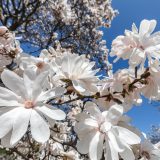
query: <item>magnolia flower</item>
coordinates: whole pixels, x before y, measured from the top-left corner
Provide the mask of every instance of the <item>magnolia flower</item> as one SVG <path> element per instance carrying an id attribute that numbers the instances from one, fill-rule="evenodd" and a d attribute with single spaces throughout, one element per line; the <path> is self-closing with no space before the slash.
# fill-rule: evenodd
<path id="1" fill-rule="evenodd" d="M 160 158 L 160 151 L 157 146 L 152 144 L 152 143 L 147 140 L 145 140 L 141 145 L 140 151 L 141 157 L 141 159 L 139 160 L 159 160 Z"/>
<path id="2" fill-rule="evenodd" d="M 129 86 L 134 80 L 134 74 L 128 69 L 124 69 L 122 70 L 118 70 L 116 73 L 109 77 L 100 81 L 98 90 L 102 98 L 99 98 L 95 100 L 98 105 L 100 106 L 101 110 L 105 110 L 114 104 L 118 103 L 122 103 L 123 105 L 124 112 L 126 112 L 131 109 L 133 104 L 139 105 L 142 101 L 140 95 L 141 91 L 137 85 L 136 87 L 137 83 L 133 88 L 131 93 L 129 90 Z"/>
<path id="3" fill-rule="evenodd" d="M 135 24 L 132 25 L 132 31 L 125 30 L 125 36 L 119 36 L 113 41 L 112 45 L 111 56 L 117 56 L 118 60 L 120 58 L 125 59 L 129 59 L 129 64 L 134 67 L 140 64 L 143 65 L 147 57 L 149 60 L 149 62 L 152 58 L 159 59 L 160 59 L 160 51 L 159 53 L 160 47 L 160 33 L 158 32 L 152 34 L 156 26 L 156 20 L 143 20 L 140 25 L 139 32 Z"/>
<path id="4" fill-rule="evenodd" d="M 63 55 L 61 46 L 59 45 L 58 44 L 56 51 L 53 47 L 49 47 L 47 51 L 47 49 L 43 49 L 41 52 L 40 57 L 49 59 L 49 61 L 51 61 L 57 57 L 61 57 Z"/>
<path id="5" fill-rule="evenodd" d="M 54 97 L 60 96 L 64 93 L 65 89 L 61 87 L 52 89 L 47 91 L 43 91 L 42 88 L 44 81 L 49 73 L 44 72 L 36 77 L 36 79 L 32 80 L 29 78 L 28 73 L 24 73 L 23 78 L 20 77 L 13 72 L 9 71 L 10 70 L 6 70 L 1 74 L 1 78 L 4 84 L 7 88 L 0 87 L 0 138 L 2 138 L 2 144 L 6 146 L 12 146 L 16 144 L 23 136 L 26 132 L 29 125 L 31 131 L 32 137 L 38 142 L 42 143 L 46 142 L 49 138 L 50 134 L 49 125 L 47 121 L 50 123 L 55 121 L 52 120 L 61 120 L 65 119 L 65 114 L 64 112 L 49 105 L 45 103 L 51 98 L 56 98 Z"/>
<path id="6" fill-rule="evenodd" d="M 85 106 L 85 108 L 88 113 L 80 113 L 77 117 L 78 122 L 75 127 L 75 132 L 77 133 L 80 140 L 77 145 L 77 149 L 78 149 L 80 153 L 85 154 L 89 153 L 89 155 L 90 159 L 95 160 L 99 160 L 102 158 L 103 148 L 104 150 L 104 155 L 106 160 L 119 160 L 119 154 L 123 160 L 134 160 L 135 158 L 130 146 L 131 145 L 140 143 L 140 138 L 134 133 L 126 128 L 119 126 L 118 125 L 119 120 L 120 120 L 123 113 L 123 107 L 119 105 L 114 105 L 107 111 L 101 112 L 95 104 L 91 102 L 87 102 Z"/>
<path id="7" fill-rule="evenodd" d="M 53 64 L 54 69 L 57 74 L 58 78 L 62 80 L 69 80 L 71 81 L 74 88 L 79 92 L 83 94 L 95 93 L 97 90 L 96 83 L 98 82 L 98 78 L 94 75 L 99 71 L 97 70 L 92 70 L 92 69 L 95 64 L 95 62 L 91 62 L 83 56 L 81 56 L 74 54 L 69 53 L 65 53 L 61 60 L 61 64 L 59 65 L 57 63 Z M 55 66 L 57 65 L 57 67 L 55 70 Z"/>
<path id="8" fill-rule="evenodd" d="M 22 70 L 29 69 L 33 70 L 36 74 L 38 74 L 45 71 L 49 71 L 50 66 L 49 63 L 49 57 L 46 55 L 44 55 L 44 52 L 42 52 L 39 57 L 30 56 L 26 55 L 27 56 L 22 56 L 20 59 L 20 67 Z"/>

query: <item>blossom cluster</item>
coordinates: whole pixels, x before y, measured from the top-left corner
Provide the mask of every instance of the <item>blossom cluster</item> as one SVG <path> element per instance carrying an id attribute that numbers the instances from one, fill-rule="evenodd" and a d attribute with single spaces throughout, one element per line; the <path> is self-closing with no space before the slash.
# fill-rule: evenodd
<path id="1" fill-rule="evenodd" d="M 0 2 L 1 10 L 0 17 L 0 21 L 3 25 L 8 27 L 11 31 L 15 31 L 19 37 L 22 37 L 21 42 L 22 43 L 27 46 L 34 46 L 34 50 L 30 51 L 33 53 L 48 47 L 52 46 L 55 50 L 60 43 L 63 48 L 70 48 L 74 53 L 79 54 L 85 54 L 90 57 L 97 62 L 97 65 L 105 70 L 107 69 L 107 56 L 108 50 L 106 46 L 106 41 L 102 39 L 104 33 L 98 29 L 101 27 L 108 28 L 111 24 L 112 19 L 116 16 L 118 12 L 112 8 L 111 4 L 111 0 L 18 0 L 16 1 L 10 0 Z"/>
<path id="2" fill-rule="evenodd" d="M 160 160 L 160 143 L 152 144 L 143 133 L 131 125 L 131 119 L 125 114 L 135 105 L 139 105 L 143 102 L 142 95 L 151 100 L 160 100 L 160 66 L 159 56 L 160 36 L 159 32 L 151 34 L 155 28 L 156 20 L 142 20 L 139 31 L 133 23 L 132 31 L 125 31 L 125 36 L 119 36 L 113 41 L 111 54 L 123 59 L 129 59 L 129 68 L 119 70 L 115 73 L 109 72 L 107 77 L 99 74 L 100 69 L 95 68 L 95 62 L 86 57 L 86 55 L 79 55 L 74 53 L 69 49 L 65 49 L 59 44 L 56 49 L 52 48 L 42 50 L 38 57 L 23 53 L 14 35 L 4 26 L 0 27 L 0 45 L 2 52 L 0 62 L 1 66 L 1 78 L 3 85 L 0 89 L 0 130 L 1 146 L 4 147 L 18 149 L 18 153 L 22 151 L 21 157 L 30 156 L 31 152 L 28 148 L 32 147 L 33 151 L 37 150 L 31 158 L 37 158 L 45 159 L 46 154 L 50 156 L 54 159 L 59 159 L 63 158 L 80 160 L 84 159 L 98 160 L 102 159 L 109 160 Z M 8 68 L 12 60 L 17 68 Z M 14 57 L 10 56 L 11 52 L 15 53 Z M 143 66 L 146 61 L 148 63 L 147 67 Z"/>
<path id="3" fill-rule="evenodd" d="M 139 105 L 143 102 L 142 95 L 151 100 L 160 100 L 160 52 L 160 32 L 153 33 L 156 26 L 156 20 L 143 20 L 138 29 L 134 23 L 132 26 L 132 31 L 126 30 L 125 35 L 119 36 L 113 41 L 110 56 L 116 56 L 116 61 L 121 58 L 129 61 L 129 68 L 123 69 L 113 73 L 109 70 L 108 51 L 105 40 L 102 39 L 103 33 L 99 28 L 102 27 L 109 27 L 113 18 L 117 13 L 111 6 L 111 0 L 18 0 L 16 1 L 9 0 L 0 2 L 1 9 L 0 14 L 0 21 L 4 26 L 0 26 L 0 74 L 2 83 L 0 89 L 0 127 L 1 148 L 5 150 L 7 154 L 11 150 L 24 159 L 53 159 L 81 160 L 84 159 L 98 160 L 102 159 L 109 160 L 156 160 L 160 159 L 160 143 L 153 144 L 137 129 L 131 126 L 131 119 L 125 114 L 135 105 Z M 12 31 L 15 31 L 17 35 L 21 37 L 20 42 L 27 45 L 32 44 L 41 51 L 39 56 L 37 57 L 24 53 L 21 48 L 17 39 Z M 108 74 L 101 76 L 99 71 L 107 71 Z"/>

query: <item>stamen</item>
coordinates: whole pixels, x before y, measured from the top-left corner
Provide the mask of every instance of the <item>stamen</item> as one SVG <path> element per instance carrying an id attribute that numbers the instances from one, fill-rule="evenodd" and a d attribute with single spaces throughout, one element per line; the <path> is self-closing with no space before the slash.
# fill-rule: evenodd
<path id="1" fill-rule="evenodd" d="M 34 103 L 32 101 L 28 100 L 24 102 L 24 105 L 26 109 L 29 109 L 34 107 Z"/>
<path id="2" fill-rule="evenodd" d="M 38 62 L 36 65 L 38 69 L 42 69 L 44 66 L 45 65 L 44 62 Z"/>

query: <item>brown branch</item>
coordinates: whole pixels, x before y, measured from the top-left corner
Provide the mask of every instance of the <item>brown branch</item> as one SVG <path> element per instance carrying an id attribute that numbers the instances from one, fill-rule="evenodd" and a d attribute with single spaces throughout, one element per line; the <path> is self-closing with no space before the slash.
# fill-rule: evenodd
<path id="1" fill-rule="evenodd" d="M 25 160 L 28 160 L 28 158 L 26 158 L 26 156 L 24 154 L 17 150 L 17 148 L 10 148 L 10 151 L 14 152 L 20 156 Z"/>

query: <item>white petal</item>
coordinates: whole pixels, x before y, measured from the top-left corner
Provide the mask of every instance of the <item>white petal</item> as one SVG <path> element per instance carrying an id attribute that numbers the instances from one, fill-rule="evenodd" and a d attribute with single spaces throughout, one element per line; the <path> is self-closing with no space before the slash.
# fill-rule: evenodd
<path id="1" fill-rule="evenodd" d="M 98 160 L 98 156 L 99 157 L 101 158 L 102 156 L 102 152 L 98 152 L 98 147 L 100 135 L 102 133 L 99 132 L 98 131 L 92 139 L 89 146 L 89 156 L 91 160 Z M 102 148 L 104 147 L 102 146 L 101 146 Z"/>
<path id="2" fill-rule="evenodd" d="M 20 105 L 17 100 L 18 100 L 17 94 L 16 96 L 12 91 L 11 91 L 8 89 L 1 87 L 0 88 L 0 106 L 19 106 Z"/>
<path id="3" fill-rule="evenodd" d="M 123 113 L 123 107 L 120 105 L 114 104 L 116 105 L 111 106 L 109 110 L 106 119 L 107 117 L 107 120 L 113 124 L 117 124 L 117 123 L 122 115 Z"/>
<path id="4" fill-rule="evenodd" d="M 99 109 L 95 103 L 91 102 L 88 101 L 87 103 L 86 101 L 85 108 L 91 115 L 92 116 L 97 116 L 101 114 L 100 110 Z"/>
<path id="5" fill-rule="evenodd" d="M 82 112 L 79 114 L 75 115 L 77 121 L 83 121 L 91 116 L 88 115 L 90 114 L 87 114 L 83 112 Z"/>
<path id="6" fill-rule="evenodd" d="M 41 101 L 41 102 L 49 100 L 49 99 L 58 97 L 64 94 L 66 90 L 65 88 L 61 87 L 57 87 L 55 88 L 45 92 L 38 97 L 37 101 Z"/>
<path id="7" fill-rule="evenodd" d="M 0 130 L 0 138 L 4 137 L 12 128 L 12 124 L 10 119 L 9 121 L 8 118 L 3 116 L 1 116 L 0 119 L 0 127 L 1 125 Z"/>
<path id="8" fill-rule="evenodd" d="M 10 141 L 11 145 L 12 145 L 16 144 L 23 136 L 26 132 L 28 127 L 29 122 L 32 109 L 26 109 L 21 107 L 20 106 L 17 110 L 16 116 L 13 121 L 13 127 L 11 139 L 11 143 Z"/>
<path id="9" fill-rule="evenodd" d="M 113 147 L 111 143 L 109 139 L 109 145 L 111 153 L 111 160 L 119 160 L 118 152 L 114 147 L 114 145 Z"/>
<path id="10" fill-rule="evenodd" d="M 122 127 L 116 126 L 117 131 L 118 129 L 120 139 L 122 140 L 126 143 L 131 145 L 134 144 L 139 144 L 141 140 L 139 136 L 127 129 Z"/>
<path id="11" fill-rule="evenodd" d="M 0 138 L 1 138 L 7 134 L 12 128 L 13 121 L 15 117 L 17 114 L 17 112 L 19 108 L 15 108 L 5 113 L 0 116 Z"/>
<path id="12" fill-rule="evenodd" d="M 138 33 L 138 29 L 135 24 L 134 22 L 132 25 L 132 30 L 134 33 Z"/>
<path id="13" fill-rule="evenodd" d="M 135 160 L 135 157 L 132 150 L 128 147 L 126 147 L 124 151 L 119 153 L 121 157 L 122 158 L 124 159 L 122 160 Z"/>
<path id="14" fill-rule="evenodd" d="M 107 137 L 105 140 L 105 160 L 112 160 L 111 156 L 111 152 L 108 139 Z"/>
<path id="15" fill-rule="evenodd" d="M 143 20 L 140 25 L 140 27 L 139 32 L 141 36 L 143 36 L 147 34 L 149 34 L 150 35 L 154 30 L 156 26 L 156 20 L 150 20 L 152 21 L 147 20 Z"/>
<path id="16" fill-rule="evenodd" d="M 23 79 L 25 87 L 26 88 L 28 97 L 31 97 L 32 95 L 33 81 L 32 79 L 31 81 L 31 77 L 30 79 L 29 74 L 33 72 L 31 69 L 28 69 L 24 71 L 23 75 Z"/>
<path id="17" fill-rule="evenodd" d="M 32 98 L 35 100 L 40 94 L 42 90 L 43 85 L 48 75 L 48 74 L 47 70 L 46 72 L 43 72 L 37 76 L 35 80 L 34 80 L 32 92 Z"/>
<path id="18" fill-rule="evenodd" d="M 34 139 L 38 142 L 43 143 L 47 141 L 49 139 L 50 133 L 49 127 L 45 120 L 34 110 L 32 110 L 30 121 L 31 129 L 31 133 Z"/>
<path id="19" fill-rule="evenodd" d="M 102 157 L 103 150 L 104 148 L 103 149 L 104 143 L 104 134 L 100 134 L 99 141 L 97 149 L 97 156 L 98 160 L 100 160 Z"/>
<path id="20" fill-rule="evenodd" d="M 86 136 L 77 143 L 77 148 L 79 152 L 83 154 L 87 154 L 89 152 L 89 148 L 91 140 L 92 140 L 96 133 L 95 131 L 88 133 Z"/>
<path id="21" fill-rule="evenodd" d="M 10 148 L 13 147 L 10 143 L 11 135 L 12 135 L 12 131 L 8 132 L 1 140 L 1 145 L 4 147 Z"/>
<path id="22" fill-rule="evenodd" d="M 45 106 L 41 106 L 43 107 L 36 107 L 36 110 L 38 110 L 43 114 L 46 116 L 47 116 L 52 119 L 57 120 L 64 120 L 66 116 L 65 112 L 61 111 L 63 110 L 52 108 L 54 109 L 51 109 Z"/>
<path id="23" fill-rule="evenodd" d="M 73 87 L 79 92 L 81 93 L 86 91 L 85 90 L 81 84 L 78 80 L 73 80 L 72 83 L 73 83 Z"/>
<path id="24" fill-rule="evenodd" d="M 98 122 L 95 120 L 91 118 L 87 118 L 89 119 L 85 119 L 84 124 L 85 122 L 85 125 L 91 126 L 97 128 L 98 126 Z"/>
<path id="25" fill-rule="evenodd" d="M 7 87 L 11 90 L 18 95 L 23 97 L 24 98 L 26 94 L 25 91 L 25 89 L 22 78 L 17 75 L 13 72 L 8 70 L 4 70 L 1 75 L 1 78 L 6 87 Z"/>
<path id="26" fill-rule="evenodd" d="M 81 137 L 85 137 L 88 133 L 93 131 L 94 129 L 95 131 L 95 127 L 91 126 L 89 126 L 83 123 L 84 122 L 79 122 L 78 124 L 77 122 L 74 128 L 74 131 L 79 135 L 79 139 Z"/>
<path id="27" fill-rule="evenodd" d="M 13 92 L 6 88 L 2 87 L 0 87 L 0 99 L 7 100 L 17 100 L 17 97 Z"/>
<path id="28" fill-rule="evenodd" d="M 20 106 L 22 105 L 17 102 L 18 101 L 12 100 L 8 100 L 0 99 L 0 106 L 12 107 L 15 106 Z"/>
<path id="29" fill-rule="evenodd" d="M 117 136 L 115 135 L 110 131 L 108 133 L 108 137 L 112 146 L 118 151 L 116 152 L 122 152 L 124 149 L 124 145 L 120 142 L 119 137 L 115 137 Z"/>

